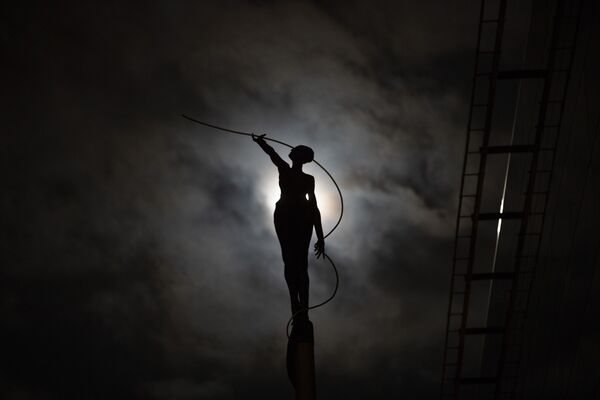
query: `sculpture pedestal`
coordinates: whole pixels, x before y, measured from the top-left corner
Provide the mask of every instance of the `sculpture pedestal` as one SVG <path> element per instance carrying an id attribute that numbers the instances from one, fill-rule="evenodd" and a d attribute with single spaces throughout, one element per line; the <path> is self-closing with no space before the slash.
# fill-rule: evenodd
<path id="1" fill-rule="evenodd" d="M 314 339 L 313 326 L 311 322 L 307 320 L 305 321 L 296 321 L 292 329 L 287 348 L 287 368 L 289 378 L 296 391 L 296 400 L 315 400 L 315 378 L 314 355 Z"/>

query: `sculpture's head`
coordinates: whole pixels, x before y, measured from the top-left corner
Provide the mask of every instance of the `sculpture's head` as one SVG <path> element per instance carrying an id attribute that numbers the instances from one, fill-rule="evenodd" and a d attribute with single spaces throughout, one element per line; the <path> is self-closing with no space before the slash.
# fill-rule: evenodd
<path id="1" fill-rule="evenodd" d="M 289 154 L 289 158 L 294 162 L 302 164 L 308 163 L 313 161 L 314 157 L 314 152 L 310 147 L 302 145 L 298 145 L 291 150 Z"/>

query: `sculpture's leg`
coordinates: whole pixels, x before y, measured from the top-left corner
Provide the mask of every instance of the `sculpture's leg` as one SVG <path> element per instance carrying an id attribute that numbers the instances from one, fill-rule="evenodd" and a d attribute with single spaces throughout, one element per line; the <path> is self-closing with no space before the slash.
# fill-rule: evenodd
<path id="1" fill-rule="evenodd" d="M 299 295 L 299 291 L 297 274 L 294 268 L 291 267 L 286 264 L 284 272 L 285 278 L 288 288 L 290 296 L 292 315 L 294 315 L 301 307 Z"/>
<path id="2" fill-rule="evenodd" d="M 304 310 L 303 312 L 299 313 L 298 317 L 304 320 L 308 320 L 309 292 L 309 278 L 307 268 L 305 267 L 300 270 L 298 275 L 298 285 L 299 305 L 300 309 Z"/>

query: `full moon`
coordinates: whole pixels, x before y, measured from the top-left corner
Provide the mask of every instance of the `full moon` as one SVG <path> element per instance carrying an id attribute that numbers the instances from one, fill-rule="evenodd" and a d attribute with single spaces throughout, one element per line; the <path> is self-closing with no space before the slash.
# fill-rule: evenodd
<path id="1" fill-rule="evenodd" d="M 324 233 L 326 234 L 338 218 L 340 209 L 339 200 L 335 188 L 324 188 L 328 182 L 321 182 L 319 179 L 323 180 L 328 178 L 319 177 L 315 176 L 316 181 L 315 194 L 321 215 Z M 271 211 L 270 217 L 272 220 L 272 211 L 274 211 L 276 202 L 280 199 L 280 191 L 277 174 L 273 174 L 265 179 L 262 185 L 262 196 L 264 200 L 266 208 Z"/>

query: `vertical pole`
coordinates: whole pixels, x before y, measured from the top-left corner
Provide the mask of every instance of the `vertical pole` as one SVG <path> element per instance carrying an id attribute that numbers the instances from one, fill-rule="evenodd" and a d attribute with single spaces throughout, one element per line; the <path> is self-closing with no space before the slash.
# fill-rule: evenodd
<path id="1" fill-rule="evenodd" d="M 288 342 L 287 355 L 287 363 L 288 375 L 296 392 L 296 400 L 314 400 L 316 395 L 315 380 L 314 353 L 314 337 L 312 322 L 308 321 L 296 321 L 294 325 Z"/>

